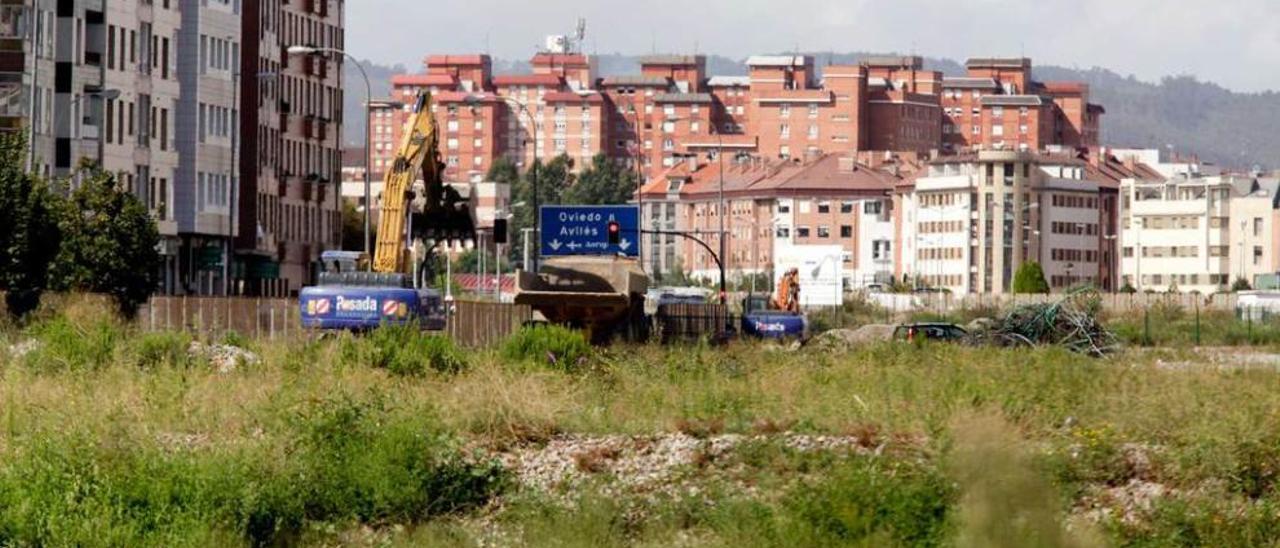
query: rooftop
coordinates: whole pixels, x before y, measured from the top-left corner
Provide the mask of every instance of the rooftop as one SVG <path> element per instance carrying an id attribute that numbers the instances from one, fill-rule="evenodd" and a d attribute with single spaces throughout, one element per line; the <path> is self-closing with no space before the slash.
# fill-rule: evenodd
<path id="1" fill-rule="evenodd" d="M 569 65 L 584 66 L 589 64 L 589 59 L 587 55 L 579 54 L 537 53 L 531 60 L 531 64 L 536 65 L 548 65 L 565 66 Z"/>
<path id="2" fill-rule="evenodd" d="M 919 56 L 873 56 L 862 59 L 862 64 L 872 67 L 891 68 L 922 69 L 923 65 L 923 58 Z"/>
<path id="3" fill-rule="evenodd" d="M 1022 58 L 975 58 L 969 59 L 966 63 L 966 68 L 1030 68 L 1032 61 L 1028 58 Z"/>
<path id="4" fill-rule="evenodd" d="M 650 55 L 641 57 L 639 61 L 641 65 L 683 66 L 705 64 L 705 56 L 699 55 Z"/>
<path id="5" fill-rule="evenodd" d="M 457 80 L 454 76 L 447 74 L 402 74 L 391 77 L 391 84 L 393 87 L 406 86 L 453 86 L 457 84 Z"/>
<path id="6" fill-rule="evenodd" d="M 1040 96 L 1032 95 L 988 95 L 982 97 L 982 106 L 1041 106 L 1044 102 Z"/>
<path id="7" fill-rule="evenodd" d="M 560 76 L 552 74 L 518 74 L 516 75 L 502 75 L 493 77 L 493 85 L 498 86 L 522 85 L 543 86 L 558 86 L 563 82 Z"/>
<path id="8" fill-rule="evenodd" d="M 543 100 L 547 103 L 601 103 L 604 99 L 599 93 L 593 92 L 588 93 L 562 92 L 552 92 L 544 95 Z"/>
<path id="9" fill-rule="evenodd" d="M 490 59 L 488 55 L 478 54 L 468 54 L 464 55 L 431 55 L 426 57 L 424 61 L 424 65 L 429 67 L 434 66 L 481 66 L 490 64 Z"/>
<path id="10" fill-rule="evenodd" d="M 753 56 L 748 58 L 746 64 L 752 67 L 760 66 L 783 67 L 802 67 L 811 62 L 813 58 L 805 56 Z"/>
<path id="11" fill-rule="evenodd" d="M 707 85 L 710 87 L 748 87 L 750 84 L 750 77 L 744 76 L 714 76 L 709 79 Z"/>
<path id="12" fill-rule="evenodd" d="M 668 87 L 670 84 L 670 79 L 663 77 L 656 77 L 636 75 L 618 75 L 604 78 L 600 84 L 604 86 L 621 86 L 644 87 Z"/>
<path id="13" fill-rule="evenodd" d="M 950 77 L 943 77 L 943 88 L 964 89 L 1000 89 L 999 84 L 992 78 L 951 77 Z"/>
<path id="14" fill-rule="evenodd" d="M 654 97 L 654 103 L 708 104 L 712 103 L 713 99 L 711 95 L 707 93 L 664 93 L 658 94 Z"/>

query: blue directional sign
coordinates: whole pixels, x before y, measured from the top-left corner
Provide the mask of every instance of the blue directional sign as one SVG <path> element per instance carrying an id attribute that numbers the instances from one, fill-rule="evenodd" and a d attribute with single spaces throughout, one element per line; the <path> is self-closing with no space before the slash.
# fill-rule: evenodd
<path id="1" fill-rule="evenodd" d="M 595 255 L 621 255 L 637 258 L 640 250 L 639 211 L 637 206 L 556 206 L 541 207 L 541 227 L 540 248 L 542 256 Z M 616 221 L 620 227 L 620 237 L 617 244 L 609 244 L 608 225 Z"/>

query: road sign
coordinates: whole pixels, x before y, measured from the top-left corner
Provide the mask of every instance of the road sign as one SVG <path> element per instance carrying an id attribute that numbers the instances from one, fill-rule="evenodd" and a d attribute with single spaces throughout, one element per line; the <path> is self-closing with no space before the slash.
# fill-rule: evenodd
<path id="1" fill-rule="evenodd" d="M 638 206 L 545 206 L 541 208 L 541 229 L 540 248 L 542 256 L 591 255 L 621 255 L 638 258 L 640 238 Z M 610 223 L 618 223 L 621 233 L 616 244 L 611 244 L 608 229 Z"/>

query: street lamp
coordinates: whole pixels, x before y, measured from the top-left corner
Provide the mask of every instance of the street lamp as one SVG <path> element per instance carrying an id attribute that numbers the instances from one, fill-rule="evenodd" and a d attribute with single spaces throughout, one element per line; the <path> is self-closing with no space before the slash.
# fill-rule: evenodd
<path id="1" fill-rule="evenodd" d="M 370 226 L 371 218 L 371 158 L 373 149 L 371 124 L 372 94 L 372 86 L 365 69 L 355 57 L 340 49 L 299 45 L 288 46 L 287 51 L 289 55 L 312 55 L 324 53 L 340 54 L 350 60 L 358 70 L 364 80 L 366 89 L 365 116 L 365 141 L 366 149 L 364 157 L 364 197 L 365 207 L 363 223 L 364 253 L 369 256 L 371 248 L 371 230 Z"/>

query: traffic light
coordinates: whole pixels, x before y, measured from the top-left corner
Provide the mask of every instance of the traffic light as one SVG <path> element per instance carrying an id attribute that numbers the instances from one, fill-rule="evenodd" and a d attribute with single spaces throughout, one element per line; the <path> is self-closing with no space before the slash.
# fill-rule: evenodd
<path id="1" fill-rule="evenodd" d="M 508 219 L 500 218 L 493 221 L 493 238 L 495 244 L 508 244 Z"/>
<path id="2" fill-rule="evenodd" d="M 621 226 L 619 222 L 615 221 L 610 221 L 607 226 L 608 242 L 611 245 L 619 245 L 621 240 Z"/>

